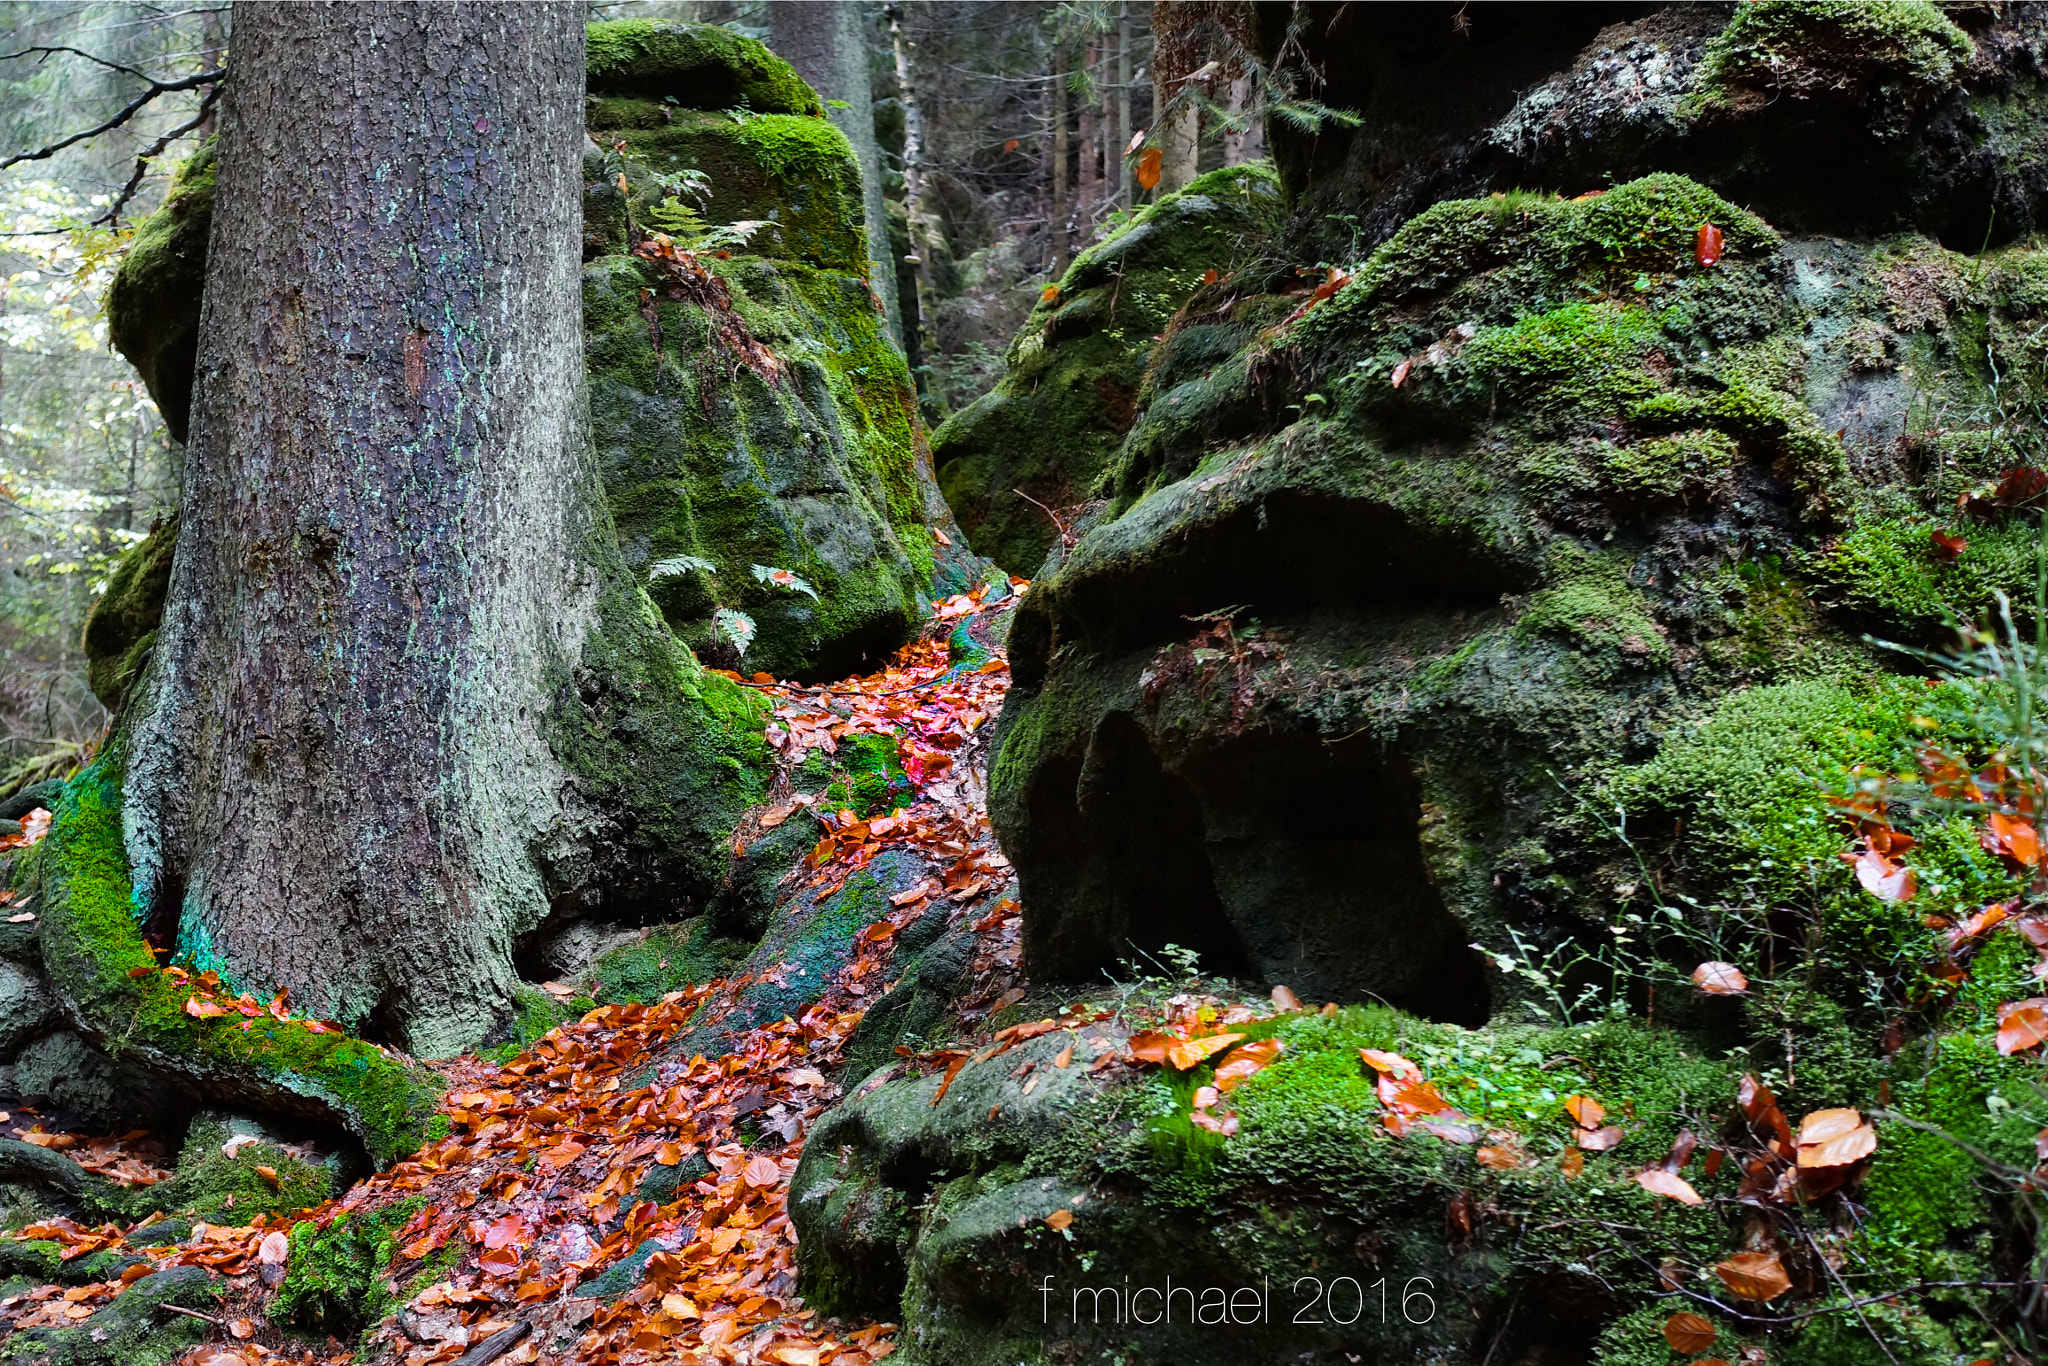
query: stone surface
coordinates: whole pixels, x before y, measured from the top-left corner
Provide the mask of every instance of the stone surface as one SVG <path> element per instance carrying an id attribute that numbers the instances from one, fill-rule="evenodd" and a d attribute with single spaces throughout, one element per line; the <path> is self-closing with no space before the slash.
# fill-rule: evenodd
<path id="1" fill-rule="evenodd" d="M 25 1043 L 58 1022 L 59 1012 L 57 1004 L 38 975 L 13 961 L 0 960 L 0 1060 L 11 1060 Z"/>

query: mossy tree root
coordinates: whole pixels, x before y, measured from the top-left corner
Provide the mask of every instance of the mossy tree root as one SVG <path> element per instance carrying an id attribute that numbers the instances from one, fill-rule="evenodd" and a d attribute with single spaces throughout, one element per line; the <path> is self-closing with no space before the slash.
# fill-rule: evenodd
<path id="1" fill-rule="evenodd" d="M 357 1137 L 380 1168 L 418 1148 L 441 1089 L 428 1070 L 385 1049 L 304 1020 L 239 1015 L 202 1019 L 186 1012 L 191 990 L 160 970 L 132 891 L 123 837 L 120 797 L 124 744 L 118 735 L 101 757 L 65 785 L 38 866 L 43 964 L 54 994 L 72 1023 L 117 1061 L 161 1074 L 212 1103 L 342 1126 Z"/>

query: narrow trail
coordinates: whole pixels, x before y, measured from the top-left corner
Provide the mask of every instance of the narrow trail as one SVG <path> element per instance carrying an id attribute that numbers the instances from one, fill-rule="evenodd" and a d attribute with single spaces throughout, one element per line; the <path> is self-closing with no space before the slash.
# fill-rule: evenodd
<path id="1" fill-rule="evenodd" d="M 67 1258 L 114 1248 L 142 1257 L 117 1280 L 76 1287 L 45 1286 L 0 1305 L 0 1321 L 13 1329 L 81 1323 L 142 1277 L 173 1265 L 199 1265 L 225 1279 L 229 1295 L 209 1314 L 208 1338 L 180 1366 L 363 1361 L 408 1366 L 665 1361 L 857 1366 L 890 1356 L 895 1324 L 825 1321 L 801 1304 L 785 1198 L 809 1126 L 841 1093 L 830 1077 L 863 1011 L 889 988 L 897 932 L 943 904 L 954 925 L 971 924 L 982 940 L 970 1013 L 1016 1000 L 1019 921 L 1009 871 L 988 830 L 981 776 L 986 736 L 1010 680 L 1002 655 L 982 646 L 980 661 L 957 665 L 946 638 L 1014 598 L 984 602 L 987 591 L 942 602 L 924 634 L 877 674 L 816 688 L 747 679 L 768 700 L 780 771 L 774 795 L 735 834 L 735 851 L 788 819 L 816 821 L 821 838 L 782 894 L 828 894 L 885 848 L 913 844 L 947 871 L 891 899 L 891 912 L 856 935 L 854 952 L 803 1014 L 739 1031 L 724 1056 L 673 1058 L 663 1046 L 734 1009 L 747 985 L 786 966 L 771 963 L 641 1004 L 605 1005 L 557 1028 L 502 1066 L 470 1055 L 442 1064 L 447 1135 L 319 1208 L 233 1227 L 199 1225 L 189 1239 L 162 1247 L 128 1245 L 129 1229 L 50 1220 L 23 1233 L 64 1243 Z M 310 1348 L 266 1320 L 268 1302 L 297 1283 L 310 1225 L 327 1232 L 352 1225 L 392 1244 L 375 1327 L 363 1342 Z M 890 734 L 915 790 L 906 806 L 872 819 L 821 809 L 789 779 L 808 754 L 859 734 Z"/>

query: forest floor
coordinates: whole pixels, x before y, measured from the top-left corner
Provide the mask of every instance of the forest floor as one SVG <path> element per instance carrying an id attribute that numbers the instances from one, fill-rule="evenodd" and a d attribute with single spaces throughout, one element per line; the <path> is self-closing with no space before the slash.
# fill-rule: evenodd
<path id="1" fill-rule="evenodd" d="M 665 1044 L 737 1007 L 742 989 L 779 966 L 679 990 L 653 1003 L 603 1005 L 557 1028 L 502 1065 L 472 1055 L 441 1063 L 449 1135 L 317 1208 L 231 1227 L 199 1225 L 185 1242 L 132 1249 L 140 1259 L 115 1280 L 68 1288 L 49 1284 L 0 1304 L 0 1322 L 13 1330 L 79 1324 L 141 1277 L 174 1265 L 198 1265 L 224 1279 L 227 1295 L 206 1318 L 208 1341 L 184 1355 L 181 1366 L 364 1361 L 408 1366 L 665 1361 L 857 1366 L 889 1356 L 896 1324 L 826 1321 L 801 1305 L 785 1198 L 809 1126 L 841 1093 L 831 1076 L 864 1009 L 889 989 L 895 934 L 939 904 L 980 936 L 975 989 L 962 1010 L 972 1019 L 1018 999 L 1019 908 L 986 820 L 980 756 L 1010 677 L 999 653 L 973 665 L 954 664 L 945 638 L 966 618 L 1004 606 L 975 595 L 942 602 L 926 633 L 876 674 L 816 688 L 751 679 L 770 703 L 782 774 L 775 796 L 742 827 L 735 846 L 790 817 L 816 820 L 822 838 L 793 879 L 828 892 L 885 848 L 912 843 L 951 872 L 893 898 L 891 914 L 860 932 L 853 954 L 804 1014 L 743 1031 L 724 1056 L 675 1059 Z M 396 1250 L 373 1290 L 390 1298 L 364 1340 L 313 1345 L 272 1325 L 265 1311 L 283 1287 L 296 1224 L 332 1231 L 341 1220 L 388 1237 Z M 817 810 L 787 779 L 809 751 L 861 733 L 894 735 L 915 792 L 908 806 L 872 819 Z M 52 1138 L 109 1176 L 151 1179 L 149 1138 Z M 67 1257 L 124 1248 L 131 1229 L 54 1220 L 32 1231 L 65 1244 Z M 658 1167 L 679 1168 L 666 1204 L 635 1197 Z"/>

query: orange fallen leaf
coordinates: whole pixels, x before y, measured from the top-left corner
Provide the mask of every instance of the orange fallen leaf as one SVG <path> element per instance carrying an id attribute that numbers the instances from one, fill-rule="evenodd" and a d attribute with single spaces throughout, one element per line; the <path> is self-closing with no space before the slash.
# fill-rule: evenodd
<path id="1" fill-rule="evenodd" d="M 2011 859 L 2028 868 L 2040 867 L 2044 854 L 2039 834 L 2031 820 L 1994 811 L 1986 816 L 1986 827 L 1980 834 L 1980 841 L 1989 852 Z"/>
<path id="2" fill-rule="evenodd" d="M 1714 1270 L 1732 1294 L 1744 1299 L 1765 1303 L 1787 1292 L 1791 1287 L 1791 1282 L 1777 1254 L 1769 1251 L 1753 1251 L 1735 1255 L 1717 1264 Z"/>
<path id="3" fill-rule="evenodd" d="M 1600 1126 L 1605 1114 L 1604 1108 L 1595 1100 L 1587 1096 L 1575 1094 L 1565 1098 L 1563 1105 L 1566 1111 L 1581 1128 L 1594 1129 Z"/>
<path id="4" fill-rule="evenodd" d="M 1054 1211 L 1045 1217 L 1044 1221 L 1046 1225 L 1056 1231 L 1063 1231 L 1072 1224 L 1075 1216 L 1070 1209 L 1062 1208 Z"/>
<path id="5" fill-rule="evenodd" d="M 1724 996 L 1739 995 L 1747 992 L 1749 984 L 1745 975 L 1733 964 L 1716 960 L 1701 963 L 1694 970 L 1691 979 L 1700 990 L 1709 995 Z"/>
<path id="6" fill-rule="evenodd" d="M 1281 1040 L 1270 1038 L 1242 1045 L 1225 1056 L 1215 1069 L 1215 1089 L 1227 1094 L 1273 1061 L 1282 1051 Z"/>
<path id="7" fill-rule="evenodd" d="M 1290 988 L 1284 985 L 1276 985 L 1271 992 L 1271 1001 L 1276 1009 L 1285 1012 L 1293 1012 L 1303 1010 L 1303 1004 L 1297 994 Z"/>
<path id="8" fill-rule="evenodd" d="M 1166 1050 L 1167 1061 L 1177 1070 L 1184 1071 L 1190 1070 L 1244 1038 L 1243 1033 L 1223 1033 L 1199 1039 L 1170 1041 Z"/>
<path id="9" fill-rule="evenodd" d="M 654 1155 L 656 1163 L 663 1166 L 674 1166 L 681 1163 L 684 1154 L 681 1146 L 673 1142 L 665 1142 L 658 1147 Z"/>
<path id="10" fill-rule="evenodd" d="M 1061 288 L 1056 282 L 1045 286 L 1040 295 L 1040 304 L 1052 303 L 1060 296 Z"/>
<path id="11" fill-rule="evenodd" d="M 779 1166 L 773 1159 L 761 1154 L 750 1159 L 743 1170 L 743 1178 L 748 1185 L 757 1188 L 773 1187 L 781 1181 L 781 1172 Z"/>
<path id="12" fill-rule="evenodd" d="M 1578 1147 L 1584 1150 L 1597 1152 L 1608 1151 L 1618 1146 L 1625 1136 L 1624 1131 L 1618 1126 L 1611 1125 L 1595 1130 L 1581 1130 L 1577 1136 Z"/>
<path id="13" fill-rule="evenodd" d="M 1380 1074 L 1398 1080 L 1420 1080 L 1422 1076 L 1421 1070 L 1416 1064 L 1399 1054 L 1376 1049 L 1362 1048 L 1359 1053 L 1364 1062 Z"/>
<path id="14" fill-rule="evenodd" d="M 1565 1151 L 1560 1164 L 1563 1175 L 1568 1179 L 1575 1178 L 1584 1171 L 1584 1156 L 1578 1148 L 1570 1148 Z"/>
<path id="15" fill-rule="evenodd" d="M 1659 1166 L 1648 1169 L 1637 1174 L 1636 1181 L 1645 1190 L 1677 1200 L 1688 1205 L 1699 1205 L 1704 1203 L 1703 1199 L 1685 1179 Z"/>
<path id="16" fill-rule="evenodd" d="M 2033 998 L 2001 1005 L 1998 1018 L 1997 1047 L 2002 1056 L 2035 1048 L 2048 1038 L 2048 998 Z"/>
<path id="17" fill-rule="evenodd" d="M 1681 1311 L 1672 1315 L 1665 1323 L 1663 1333 L 1672 1350 L 1688 1355 L 1704 1351 L 1712 1347 L 1718 1335 L 1713 1324 L 1700 1315 Z"/>
<path id="18" fill-rule="evenodd" d="M 1477 1150 L 1476 1157 L 1480 1165 L 1499 1170 L 1514 1170 L 1523 1164 L 1524 1154 L 1519 1148 L 1507 1143 L 1485 1145 Z"/>
<path id="19" fill-rule="evenodd" d="M 1128 1054 L 1133 1061 L 1164 1065 L 1167 1058 L 1167 1049 L 1175 1041 L 1172 1036 L 1155 1031 L 1142 1031 L 1131 1036 L 1127 1042 Z"/>

